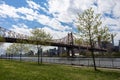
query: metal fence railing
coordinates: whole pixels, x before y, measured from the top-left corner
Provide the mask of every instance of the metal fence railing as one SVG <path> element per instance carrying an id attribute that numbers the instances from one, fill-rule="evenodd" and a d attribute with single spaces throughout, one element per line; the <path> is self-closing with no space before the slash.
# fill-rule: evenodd
<path id="1" fill-rule="evenodd" d="M 61 64 L 73 65 L 82 66 L 93 66 L 93 62 L 92 58 L 65 58 L 61 57 L 63 58 L 59 57 L 42 57 L 42 61 L 46 63 L 50 63 Z M 116 68 L 120 69 L 120 58 L 95 58 L 95 62 L 97 67 L 114 68 Z M 22 59 L 21 57 L 22 61 L 30 61 L 37 62 L 38 58 L 37 60 L 37 57 L 22 57 Z M 17 57 L 7 57 L 7 59 L 13 59 L 18 60 L 21 58 Z"/>
<path id="2" fill-rule="evenodd" d="M 54 58 L 56 59 L 52 58 L 48 59 L 43 58 L 43 62 L 52 63 L 65 64 L 71 65 L 84 66 L 93 66 L 93 62 L 92 58 Z M 96 58 L 95 61 L 97 67 L 101 67 L 112 68 L 120 68 L 120 58 Z"/>

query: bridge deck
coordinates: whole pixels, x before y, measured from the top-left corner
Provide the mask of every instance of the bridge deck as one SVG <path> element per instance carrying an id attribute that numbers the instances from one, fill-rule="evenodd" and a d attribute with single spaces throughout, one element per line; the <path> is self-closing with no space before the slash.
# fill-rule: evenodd
<path id="1" fill-rule="evenodd" d="M 33 40 L 23 39 L 13 38 L 5 37 L 1 40 L 0 41 L 0 42 L 4 42 L 13 43 L 18 43 L 31 44 L 37 44 L 49 46 L 55 46 L 62 47 L 73 48 L 77 48 L 78 50 L 78 48 L 82 49 L 86 49 L 91 50 L 91 48 L 89 47 L 83 46 L 73 45 L 61 43 L 51 42 L 53 41 L 45 42 Z M 94 51 L 108 51 L 106 49 L 94 48 Z"/>

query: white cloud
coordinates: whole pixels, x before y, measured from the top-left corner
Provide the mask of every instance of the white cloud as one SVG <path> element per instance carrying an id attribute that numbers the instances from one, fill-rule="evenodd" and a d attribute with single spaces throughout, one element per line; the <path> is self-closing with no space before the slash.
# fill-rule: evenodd
<path id="1" fill-rule="evenodd" d="M 35 18 L 33 17 L 37 15 L 37 12 L 32 10 L 32 9 L 27 8 L 23 7 L 19 8 L 16 8 L 12 6 L 10 6 L 6 4 L 1 4 L 0 7 L 0 16 L 2 17 L 6 17 L 4 18 L 9 17 L 15 19 L 19 19 L 17 18 L 22 19 L 20 18 L 28 20 L 32 20 Z"/>
<path id="2" fill-rule="evenodd" d="M 43 7 L 31 0 L 28 0 L 26 1 L 29 7 L 36 10 L 44 10 L 42 11 L 47 12 L 46 8 Z"/>
<path id="3" fill-rule="evenodd" d="M 115 37 L 115 45 L 118 45 L 118 40 L 120 40 L 120 19 L 115 19 L 107 17 L 104 17 L 103 19 L 102 17 L 103 25 L 107 25 L 111 31 L 111 33 L 117 34 Z"/>
<path id="4" fill-rule="evenodd" d="M 110 28 L 114 26 L 115 28 L 119 28 L 120 28 L 120 27 L 119 27 L 120 23 L 119 24 L 120 19 L 115 19 L 107 17 L 103 18 L 102 17 L 103 25 L 108 25 Z M 116 30 L 117 30 L 118 29 L 116 29 Z"/>
<path id="5" fill-rule="evenodd" d="M 36 20 L 40 23 L 44 25 L 47 25 L 51 20 L 48 16 L 42 15 L 38 15 L 37 17 L 36 15 Z"/>
<path id="6" fill-rule="evenodd" d="M 16 25 L 12 25 L 12 28 L 10 30 L 14 31 L 14 32 L 26 35 L 31 35 L 30 31 L 33 29 L 29 28 L 27 28 L 29 27 L 24 24 L 18 24 Z"/>
<path id="7" fill-rule="evenodd" d="M 57 20 L 65 22 L 71 22 L 76 19 L 76 13 L 80 12 L 80 13 L 84 10 L 90 7 L 94 7 L 93 8 L 95 11 L 95 13 L 99 13 L 103 15 L 104 15 L 104 13 L 110 14 L 112 17 L 116 17 L 114 19 L 109 17 L 109 16 L 106 17 L 105 15 L 102 19 L 103 23 L 103 25 L 108 25 L 110 28 L 112 30 L 117 33 L 118 33 L 118 34 L 115 38 L 116 42 L 119 40 L 120 40 L 120 36 L 119 34 L 120 33 L 116 32 L 120 30 L 120 5 L 119 6 L 120 0 L 81 0 L 83 1 L 79 0 L 49 0 L 48 5 L 49 3 L 49 9 L 50 13 L 54 15 L 54 18 L 55 16 Z M 97 6 L 93 5 L 96 1 Z"/>
<path id="8" fill-rule="evenodd" d="M 37 21 L 42 24 L 50 27 L 54 29 L 62 31 L 67 30 L 71 30 L 71 28 L 67 26 L 61 25 L 61 23 L 55 18 L 52 19 L 47 16 L 43 15 L 38 15 L 36 18 Z"/>
<path id="9" fill-rule="evenodd" d="M 37 11 L 40 7 L 41 6 L 37 4 L 31 0 L 27 0 L 27 2 L 30 8 L 37 9 Z"/>
<path id="10" fill-rule="evenodd" d="M 35 21 L 48 27 L 44 27 L 44 29 L 45 29 L 53 34 L 57 34 L 61 36 L 66 34 L 65 30 L 69 30 L 73 29 L 68 26 L 65 26 L 60 23 L 61 22 L 73 22 L 76 18 L 77 15 L 76 15 L 79 11 L 80 13 L 84 10 L 92 6 L 96 13 L 99 13 L 103 15 L 104 13 L 111 14 L 114 19 L 113 18 L 109 18 L 109 16 L 104 16 L 102 19 L 104 25 L 108 25 L 110 28 L 111 29 L 115 32 L 120 33 L 118 32 L 117 32 L 120 28 L 119 29 L 120 21 L 120 4 L 119 6 L 120 0 L 48 0 L 48 6 L 47 3 L 43 3 L 45 4 L 45 7 L 43 7 L 37 3 L 36 3 L 32 0 L 28 0 L 26 1 L 28 6 L 26 7 L 22 7 L 16 8 L 12 6 L 5 4 L 6 3 L 0 4 L 0 16 L 4 18 L 11 17 L 9 18 L 17 19 L 21 19 L 31 21 Z M 20 25 L 16 24 L 18 25 L 13 25 L 13 28 L 20 31 L 21 33 L 24 28 L 21 28 Z M 45 14 L 41 14 L 40 12 L 41 10 L 45 12 L 49 15 L 49 14 L 54 16 L 53 17 L 52 19 L 50 16 L 46 16 Z M 120 39 L 120 36 L 119 33 L 115 39 L 118 40 Z M 98 6 L 93 5 L 94 2 L 96 2 Z M 54 29 L 57 30 L 59 31 L 54 31 Z M 24 24 L 23 24 L 21 25 L 26 25 Z M 26 28 L 24 29 L 29 29 L 27 28 Z M 51 27 L 53 29 L 50 29 Z M 49 26 L 50 28 L 48 28 Z"/>
<path id="11" fill-rule="evenodd" d="M 30 30 L 31 32 L 32 28 L 30 28 L 24 24 L 18 24 L 16 25 L 12 25 L 12 28 L 10 30 L 14 31 L 14 32 L 27 35 L 31 35 Z M 55 39 L 59 39 L 64 37 L 68 35 L 66 34 L 69 32 L 63 31 L 56 31 L 48 27 L 44 27 L 42 28 L 45 32 L 50 33 L 54 40 Z"/>
<path id="12" fill-rule="evenodd" d="M 58 12 L 59 13 L 66 11 L 69 6 L 69 0 L 49 0 L 48 5 L 49 3 L 49 12 L 52 13 Z"/>
<path id="13" fill-rule="evenodd" d="M 52 19 L 48 18 L 50 17 L 39 13 L 38 11 L 31 8 L 24 7 L 16 8 L 12 6 L 6 5 L 8 4 L 2 4 L 4 5 L 0 6 L 0 11 L 1 9 L 0 13 L 2 13 L 2 15 L 10 17 L 16 19 L 21 19 L 31 21 L 35 21 L 35 20 L 41 24 L 49 26 L 53 28 L 54 29 L 60 30 L 64 30 L 68 29 L 69 31 L 69 27 L 67 26 L 60 25 L 62 24 L 56 19 L 54 18 Z M 9 10 L 9 9 L 11 9 L 10 13 Z M 4 8 L 1 7 L 5 6 L 4 7 Z M 31 1 L 30 3 L 32 3 Z"/>
<path id="14" fill-rule="evenodd" d="M 54 17 L 56 17 L 59 20 L 63 22 L 68 22 L 68 21 L 71 21 L 71 18 L 70 18 L 71 17 L 71 14 L 68 15 L 68 11 L 67 11 L 70 5 L 70 1 L 69 0 L 49 0 L 48 4 L 49 12 L 54 15 Z M 68 17 L 69 16 L 69 17 Z"/>
<path id="15" fill-rule="evenodd" d="M 119 2 L 120 4 L 120 0 L 108 0 L 110 1 L 106 0 L 98 0 L 97 5 L 98 3 L 98 7 L 97 10 L 98 8 L 97 12 L 101 14 L 107 13 L 110 14 L 111 12 L 112 11 L 113 11 L 113 15 L 116 17 L 120 17 L 120 7 Z"/>
<path id="16" fill-rule="evenodd" d="M 76 18 L 76 14 L 82 10 L 84 10 L 88 8 L 89 6 L 90 8 L 91 3 L 92 5 L 93 0 L 88 0 L 90 1 L 86 0 L 81 1 L 79 0 L 49 0 L 48 4 L 49 12 L 55 16 L 53 17 L 55 17 L 59 20 L 63 22 L 72 22 L 74 18 L 75 19 Z"/>
<path id="17" fill-rule="evenodd" d="M 68 30 L 72 29 L 70 27 L 61 25 L 61 24 L 58 20 L 54 19 L 50 20 L 52 21 L 49 21 L 48 25 L 52 27 L 54 29 L 62 31 L 63 31 L 67 29 Z"/>
<path id="18" fill-rule="evenodd" d="M 10 6 L 6 4 L 2 4 L 0 5 L 0 15 L 1 17 L 5 17 L 6 18 L 7 17 L 13 18 L 16 19 L 16 18 L 19 18 L 19 19 L 29 20 L 29 21 L 32 21 L 37 19 L 38 20 L 38 17 L 39 19 L 43 19 L 44 20 L 44 18 L 40 16 L 43 16 L 43 15 L 40 14 L 37 10 L 34 10 L 33 8 L 27 8 L 27 7 L 19 7 L 19 8 L 16 8 L 12 6 Z M 44 15 L 44 16 L 46 16 Z M 31 3 L 31 2 L 30 2 Z"/>
<path id="19" fill-rule="evenodd" d="M 63 31 L 59 31 L 51 30 L 53 29 L 46 27 L 41 28 L 46 31 L 48 33 L 50 33 L 54 40 L 55 39 L 60 39 L 68 35 L 66 34 L 69 32 Z"/>
<path id="20" fill-rule="evenodd" d="M 98 3 L 98 12 L 102 14 L 105 13 L 110 13 L 112 9 L 115 5 L 115 0 L 108 0 L 110 1 L 104 0 L 98 0 L 97 5 Z"/>
<path id="21" fill-rule="evenodd" d="M 17 13 L 21 15 L 18 15 L 21 17 L 18 17 L 26 20 L 32 21 L 37 17 L 38 13 L 39 12 L 32 10 L 34 9 L 22 7 L 17 9 L 16 8 Z"/>
<path id="22" fill-rule="evenodd" d="M 113 10 L 113 13 L 115 17 L 119 17 L 120 19 L 120 3 L 119 5 L 120 1 L 120 0 L 116 0 L 116 4 Z"/>
<path id="23" fill-rule="evenodd" d="M 16 11 L 15 7 L 4 4 L 1 4 L 0 7 L 0 16 L 2 17 L 6 17 L 4 18 L 8 17 L 17 18 L 20 16 L 16 13 Z"/>

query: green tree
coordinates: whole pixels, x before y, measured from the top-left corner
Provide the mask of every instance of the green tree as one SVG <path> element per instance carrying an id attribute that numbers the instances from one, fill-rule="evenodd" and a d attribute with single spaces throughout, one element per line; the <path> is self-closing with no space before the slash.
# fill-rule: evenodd
<path id="1" fill-rule="evenodd" d="M 27 44 L 15 43 L 11 44 L 7 49 L 7 55 L 20 55 L 20 60 L 21 62 L 21 57 L 22 53 L 25 53 L 29 51 L 29 45 Z"/>
<path id="2" fill-rule="evenodd" d="M 3 43 L 5 40 L 3 36 L 4 36 L 4 30 L 3 32 L 2 27 L 0 27 L 0 46 L 1 46 L 5 43 Z"/>
<path id="3" fill-rule="evenodd" d="M 1 50 L 4 43 L 5 40 L 1 35 L 0 33 L 0 46 Z"/>
<path id="4" fill-rule="evenodd" d="M 105 27 L 101 27 L 98 31 L 98 29 L 96 30 L 97 32 L 96 31 L 97 37 L 98 41 L 97 39 L 99 47 L 102 48 L 101 46 L 101 42 L 106 42 L 107 43 L 112 41 L 112 37 L 115 37 L 116 35 L 117 34 L 112 34 L 109 32 L 109 28 L 107 26 L 103 26 Z"/>
<path id="5" fill-rule="evenodd" d="M 1 35 L 0 38 L 0 42 L 4 42 L 5 40 Z"/>
<path id="6" fill-rule="evenodd" d="M 36 28 L 31 31 L 32 36 L 29 38 L 34 41 L 33 44 L 37 45 L 37 50 L 38 52 L 37 51 L 38 57 L 38 64 L 41 63 L 42 65 L 42 45 L 46 45 L 46 42 L 51 41 L 52 38 L 50 34 L 45 32 L 43 29 Z M 41 56 L 41 60 L 40 58 Z M 41 45 L 40 46 L 40 44 L 41 44 Z"/>
<path id="7" fill-rule="evenodd" d="M 81 38 L 78 38 L 77 40 L 76 38 L 74 42 L 76 42 L 74 43 L 79 45 L 79 55 L 81 55 L 80 45 L 84 44 L 83 43 L 83 39 Z"/>
<path id="8" fill-rule="evenodd" d="M 107 31 L 109 31 L 107 27 L 102 27 L 102 22 L 100 16 L 100 14 L 95 14 L 93 9 L 91 8 L 88 9 L 84 11 L 84 12 L 80 14 L 81 13 L 78 13 L 77 20 L 77 27 L 80 35 L 83 39 L 88 41 L 91 48 L 91 52 L 93 60 L 94 65 L 94 69 L 97 70 L 96 67 L 94 53 L 94 49 L 95 45 L 94 45 L 97 40 L 98 42 L 98 37 L 102 38 L 100 39 L 104 41 L 106 39 L 107 42 L 110 38 L 110 33 Z"/>
<path id="9" fill-rule="evenodd" d="M 20 62 L 22 59 L 22 54 L 24 51 L 24 53 L 28 52 L 31 47 L 32 46 L 28 43 L 29 42 L 24 39 L 23 40 L 23 36 L 20 37 L 22 38 L 20 38 L 16 41 L 17 45 L 16 44 L 17 48 L 18 52 L 19 50 Z"/>
<path id="10" fill-rule="evenodd" d="M 8 47 L 7 48 L 6 52 L 6 56 L 10 57 L 12 55 L 16 55 L 18 51 L 17 52 L 16 45 L 14 42 L 13 44 Z"/>

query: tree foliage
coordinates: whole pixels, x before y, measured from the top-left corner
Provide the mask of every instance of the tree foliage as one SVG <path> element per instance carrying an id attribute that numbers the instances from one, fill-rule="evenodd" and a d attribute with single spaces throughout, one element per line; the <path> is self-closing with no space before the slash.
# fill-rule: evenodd
<path id="1" fill-rule="evenodd" d="M 11 44 L 7 49 L 7 53 L 10 54 L 17 55 L 21 53 L 22 52 L 26 53 L 27 51 L 28 53 L 29 47 L 29 46 L 25 44 L 15 43 Z"/>
<path id="2" fill-rule="evenodd" d="M 102 22 L 101 19 L 100 14 L 95 14 L 93 9 L 91 8 L 88 9 L 84 11 L 84 12 L 80 14 L 81 13 L 78 13 L 77 22 L 77 26 L 79 33 L 80 36 L 85 40 L 89 42 L 88 44 L 89 44 L 91 48 L 91 53 L 93 58 L 94 66 L 95 71 L 96 70 L 96 66 L 94 56 L 94 50 L 93 50 L 95 46 L 94 47 L 95 42 L 107 41 L 111 41 L 111 35 L 109 31 L 108 27 L 104 26 L 102 26 Z"/>
<path id="3" fill-rule="evenodd" d="M 50 34 L 45 32 L 43 29 L 36 28 L 31 31 L 32 35 L 30 38 L 33 40 L 40 41 L 43 43 L 47 42 L 45 41 L 50 41 L 52 38 Z M 35 44 L 36 44 L 36 43 L 35 42 Z"/>
<path id="4" fill-rule="evenodd" d="M 111 35 L 107 26 L 102 26 L 102 22 L 101 19 L 100 14 L 95 14 L 93 9 L 91 8 L 86 10 L 81 14 L 79 12 L 77 19 L 77 27 L 81 37 L 85 40 L 89 41 L 89 45 L 94 44 L 94 42 L 98 42 L 98 40 L 102 41 L 106 41 L 110 42 L 111 40 Z"/>
<path id="5" fill-rule="evenodd" d="M 5 39 L 0 35 L 0 45 L 1 47 L 4 43 Z"/>
<path id="6" fill-rule="evenodd" d="M 39 64 L 39 61 L 40 59 L 39 56 L 41 56 L 41 63 L 42 63 L 42 52 L 41 49 L 42 49 L 42 45 L 39 44 L 38 41 L 41 42 L 41 44 L 43 44 L 46 45 L 46 42 L 51 41 L 52 38 L 50 34 L 45 32 L 43 29 L 36 28 L 31 31 L 32 36 L 30 37 L 31 40 L 34 40 L 34 43 L 33 44 L 37 45 L 37 50 L 38 50 L 38 64 Z M 47 44 L 48 45 L 48 44 Z M 41 53 L 40 53 L 41 52 Z"/>

